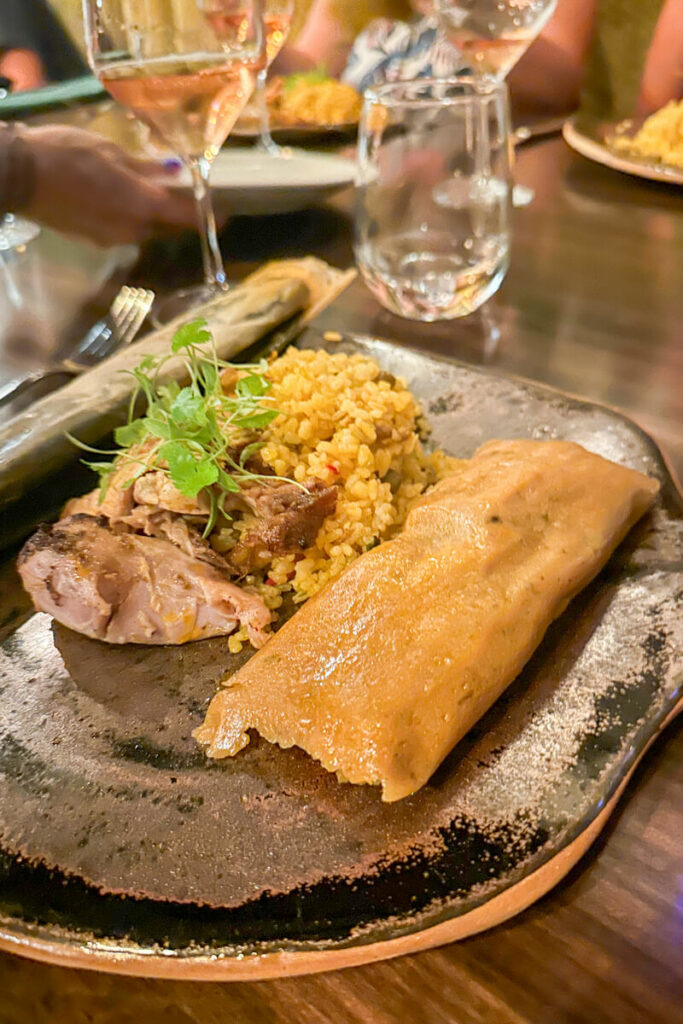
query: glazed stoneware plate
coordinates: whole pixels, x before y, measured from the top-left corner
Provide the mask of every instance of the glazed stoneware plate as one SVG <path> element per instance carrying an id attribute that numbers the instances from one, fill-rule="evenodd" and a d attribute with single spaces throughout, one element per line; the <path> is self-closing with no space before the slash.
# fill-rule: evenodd
<path id="1" fill-rule="evenodd" d="M 357 137 L 359 125 L 358 120 L 322 125 L 304 123 L 284 124 L 271 116 L 270 130 L 273 140 L 278 144 L 284 146 L 329 146 L 344 143 L 352 143 Z M 260 136 L 257 120 L 244 118 L 237 122 L 231 133 L 230 138 L 245 141 L 257 142 Z"/>
<path id="2" fill-rule="evenodd" d="M 508 919 L 550 889 L 580 857 L 604 823 L 638 759 L 679 707 L 683 662 L 683 523 L 681 499 L 656 446 L 638 427 L 615 413 L 537 386 L 371 339 L 355 338 L 324 347 L 370 354 L 389 372 L 403 377 L 422 402 L 432 428 L 431 440 L 456 456 L 469 456 L 483 440 L 498 437 L 564 438 L 658 478 L 663 486 L 656 508 L 632 533 L 601 574 L 556 622 L 524 672 L 415 796 L 387 806 L 374 788 L 343 785 L 298 749 L 283 751 L 260 740 L 231 760 L 209 762 L 191 738 L 222 675 L 235 670 L 247 654 L 231 656 L 221 638 L 177 648 L 112 647 L 56 627 L 46 615 L 29 613 L 4 577 L 2 615 L 8 634 L 0 650 L 0 947 L 32 957 L 70 965 L 153 976 L 214 979 L 262 978 L 349 966 L 452 941 Z M 309 333 L 300 344 L 319 348 L 323 340 Z"/>
<path id="3" fill-rule="evenodd" d="M 609 140 L 619 135 L 626 137 L 636 131 L 640 125 L 633 121 L 616 124 L 606 124 L 582 115 L 577 115 L 564 123 L 563 136 L 568 145 L 583 156 L 589 159 L 621 172 L 647 179 L 677 185 L 683 185 L 683 170 L 656 161 L 652 161 L 614 149 Z"/>

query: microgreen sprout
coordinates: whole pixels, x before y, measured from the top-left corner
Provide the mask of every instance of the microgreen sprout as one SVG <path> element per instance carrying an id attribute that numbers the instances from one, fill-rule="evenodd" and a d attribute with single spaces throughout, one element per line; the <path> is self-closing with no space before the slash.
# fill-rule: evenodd
<path id="1" fill-rule="evenodd" d="M 130 400 L 127 423 L 114 431 L 117 451 L 101 451 L 72 438 L 73 443 L 87 452 L 115 457 L 111 462 L 91 461 L 84 463 L 100 475 L 100 504 L 105 497 L 113 470 L 130 462 L 131 474 L 122 487 L 128 488 L 144 473 L 154 470 L 163 471 L 182 495 L 193 498 L 203 492 L 208 501 L 209 516 L 204 535 L 211 533 L 219 511 L 228 516 L 223 504 L 229 494 L 239 492 L 241 483 L 253 480 L 281 478 L 251 472 L 247 467 L 248 462 L 262 446 L 262 441 L 252 441 L 240 448 L 236 444 L 241 431 L 255 432 L 265 429 L 279 413 L 269 405 L 270 383 L 265 375 L 267 362 L 235 366 L 219 359 L 206 320 L 197 319 L 181 327 L 173 337 L 170 354 L 160 357 L 146 356 L 131 373 L 136 383 Z M 166 363 L 178 355 L 184 360 L 189 383 L 182 388 L 174 379 L 162 383 L 160 373 Z M 227 369 L 239 371 L 233 394 L 226 394 L 221 383 L 221 372 Z M 142 397 L 147 404 L 143 416 L 135 415 Z"/>

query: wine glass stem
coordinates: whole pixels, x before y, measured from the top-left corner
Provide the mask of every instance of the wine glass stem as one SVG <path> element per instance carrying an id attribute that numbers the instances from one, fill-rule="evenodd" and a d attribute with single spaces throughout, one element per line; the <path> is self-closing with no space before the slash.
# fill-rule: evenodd
<path id="1" fill-rule="evenodd" d="M 479 105 L 479 145 L 475 157 L 475 173 L 480 180 L 490 177 L 490 152 L 489 113 L 487 104 L 483 100 Z M 490 76 L 475 70 L 474 75 L 475 86 L 480 96 L 485 97 L 490 94 L 496 83 Z"/>
<path id="2" fill-rule="evenodd" d="M 192 178 L 194 196 L 197 206 L 201 247 L 205 282 L 210 287 L 217 290 L 227 290 L 227 279 L 218 241 L 215 218 L 210 193 L 209 178 L 211 163 L 203 157 L 189 160 L 189 166 Z"/>
<path id="3" fill-rule="evenodd" d="M 259 131 L 260 135 L 259 144 L 262 149 L 275 154 L 279 149 L 272 137 L 270 130 L 270 115 L 268 107 L 266 87 L 267 83 L 267 68 L 264 68 L 258 72 L 256 79 L 255 96 L 259 122 Z"/>

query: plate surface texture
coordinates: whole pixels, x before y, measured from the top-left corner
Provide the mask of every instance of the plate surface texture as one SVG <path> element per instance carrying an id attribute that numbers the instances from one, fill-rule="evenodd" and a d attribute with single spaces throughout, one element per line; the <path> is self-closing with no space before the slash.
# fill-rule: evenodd
<path id="1" fill-rule="evenodd" d="M 415 796 L 387 806 L 376 789 L 341 784 L 298 749 L 283 751 L 260 740 L 231 760 L 209 762 L 191 738 L 222 675 L 236 669 L 246 655 L 230 656 L 221 638 L 176 648 L 112 647 L 55 627 L 44 614 L 25 617 L 0 648 L 0 946 L 68 962 L 75 952 L 91 966 L 150 974 L 177 972 L 201 978 L 244 976 L 245 963 L 264 955 L 260 977 L 284 972 L 278 954 L 289 954 L 287 972 L 336 966 L 334 953 L 371 948 L 466 916 L 512 890 L 558 858 L 598 819 L 639 756 L 677 706 L 683 674 L 683 519 L 679 494 L 654 443 L 637 426 L 610 410 L 586 404 L 550 390 L 367 338 L 324 347 L 370 354 L 389 372 L 402 376 L 421 401 L 433 430 L 431 441 L 457 456 L 468 456 L 489 437 L 569 438 L 608 458 L 658 477 L 663 487 L 654 513 L 636 528 L 602 573 L 556 622 L 524 672 Z M 12 595 L 3 598 L 0 621 L 8 621 Z M 321 348 L 321 338 L 309 333 L 302 344 Z"/>

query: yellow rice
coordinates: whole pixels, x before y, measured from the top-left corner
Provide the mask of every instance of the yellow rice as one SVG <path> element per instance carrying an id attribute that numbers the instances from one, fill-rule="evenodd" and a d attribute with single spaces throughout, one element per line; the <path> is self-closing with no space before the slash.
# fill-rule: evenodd
<path id="1" fill-rule="evenodd" d="M 629 137 L 625 135 L 617 136 L 612 140 L 614 148 L 622 152 L 631 153 L 642 158 L 653 159 L 667 165 L 683 169 L 683 100 L 677 102 L 672 100 L 668 104 L 646 119 L 642 127 L 635 136 Z"/>
<path id="2" fill-rule="evenodd" d="M 281 121 L 292 123 L 303 123 L 315 125 L 339 125 L 359 121 L 362 105 L 362 98 L 354 88 L 347 84 L 332 79 L 312 82 L 303 77 L 299 81 L 283 89 L 275 105 Z"/>
<path id="3" fill-rule="evenodd" d="M 291 349 L 270 365 L 267 375 L 272 384 L 268 400 L 280 413 L 265 431 L 261 458 L 279 475 L 303 482 L 317 480 L 338 486 L 337 510 L 325 520 L 314 545 L 301 555 L 275 556 L 264 573 L 248 577 L 244 583 L 260 592 L 271 609 L 280 606 L 283 592 L 292 590 L 296 602 L 309 598 L 364 551 L 387 538 L 402 525 L 409 509 L 424 490 L 452 470 L 453 461 L 441 452 L 425 453 L 419 438 L 420 407 L 402 380 L 384 373 L 373 360 L 363 355 Z M 240 632 L 229 638 L 230 650 L 238 651 L 244 638 Z"/>

